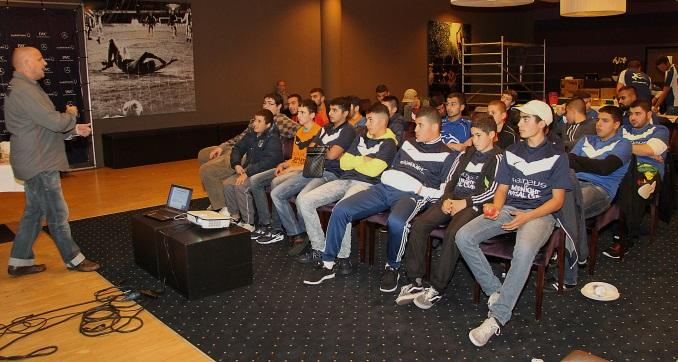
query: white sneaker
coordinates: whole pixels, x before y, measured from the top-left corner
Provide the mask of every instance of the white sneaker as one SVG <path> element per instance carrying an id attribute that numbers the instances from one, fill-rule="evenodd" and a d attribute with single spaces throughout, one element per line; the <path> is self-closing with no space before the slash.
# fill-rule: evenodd
<path id="1" fill-rule="evenodd" d="M 405 305 L 410 303 L 418 296 L 424 293 L 424 289 L 423 286 L 413 283 L 412 284 L 408 284 L 402 287 L 400 292 L 398 296 L 395 301 L 397 305 Z"/>
<path id="2" fill-rule="evenodd" d="M 423 293 L 414 299 L 414 304 L 421 309 L 427 310 L 431 308 L 435 304 L 442 299 L 442 295 L 433 287 L 430 287 L 425 289 L 424 293 Z"/>
<path id="3" fill-rule="evenodd" d="M 492 317 L 488 317 L 480 326 L 474 329 L 469 332 L 469 338 L 472 343 L 477 346 L 481 347 L 485 345 L 493 335 L 500 335 L 500 327 L 496 320 Z"/>
<path id="4" fill-rule="evenodd" d="M 221 215 L 224 216 L 229 219 L 231 218 L 231 215 L 227 207 L 223 207 L 217 212 Z"/>
<path id="5" fill-rule="evenodd" d="M 247 224 L 243 222 L 239 223 L 239 226 L 251 232 L 253 232 L 255 230 L 255 226 L 251 224 Z"/>

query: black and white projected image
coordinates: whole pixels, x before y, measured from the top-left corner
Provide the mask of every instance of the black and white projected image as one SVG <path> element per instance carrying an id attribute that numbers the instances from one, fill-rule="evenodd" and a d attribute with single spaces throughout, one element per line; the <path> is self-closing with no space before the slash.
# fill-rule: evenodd
<path id="1" fill-rule="evenodd" d="M 92 118 L 96 119 L 194 111 L 196 109 L 192 37 L 192 17 L 190 4 L 142 1 L 85 1 L 85 30 L 92 111 Z"/>

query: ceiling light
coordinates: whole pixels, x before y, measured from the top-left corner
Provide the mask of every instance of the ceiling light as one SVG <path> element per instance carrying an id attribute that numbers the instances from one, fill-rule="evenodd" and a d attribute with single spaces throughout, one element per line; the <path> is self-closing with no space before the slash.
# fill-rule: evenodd
<path id="1" fill-rule="evenodd" d="M 617 15 L 626 13 L 626 0 L 575 0 L 560 0 L 560 15 L 566 17 L 593 17 Z"/>

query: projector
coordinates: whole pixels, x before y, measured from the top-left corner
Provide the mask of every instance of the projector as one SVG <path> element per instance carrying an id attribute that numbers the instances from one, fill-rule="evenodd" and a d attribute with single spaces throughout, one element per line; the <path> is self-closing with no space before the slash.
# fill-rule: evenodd
<path id="1" fill-rule="evenodd" d="M 213 211 L 187 211 L 187 220 L 192 223 L 198 225 L 203 228 L 208 229 L 226 228 L 229 227 L 230 222 L 229 218 L 217 212 Z"/>

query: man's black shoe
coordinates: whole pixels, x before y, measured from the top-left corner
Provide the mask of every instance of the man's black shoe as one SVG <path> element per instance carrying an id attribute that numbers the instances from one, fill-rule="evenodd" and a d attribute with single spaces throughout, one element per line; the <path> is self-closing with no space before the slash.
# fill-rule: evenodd
<path id="1" fill-rule="evenodd" d="M 353 266 L 350 260 L 350 258 L 337 258 L 337 262 L 335 268 L 337 273 L 341 275 L 348 275 L 352 273 L 353 273 Z"/>
<path id="2" fill-rule="evenodd" d="M 38 273 L 42 272 L 46 270 L 45 264 L 35 264 L 37 265 L 25 266 L 8 266 L 8 274 L 12 276 L 21 276 L 25 275 Z"/>
<path id="3" fill-rule="evenodd" d="M 297 257 L 297 262 L 304 264 L 322 262 L 322 252 L 321 252 L 317 250 L 312 250 L 308 252 Z"/>

